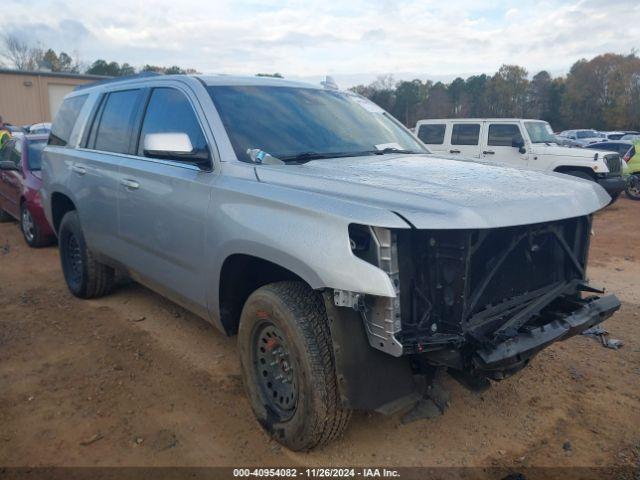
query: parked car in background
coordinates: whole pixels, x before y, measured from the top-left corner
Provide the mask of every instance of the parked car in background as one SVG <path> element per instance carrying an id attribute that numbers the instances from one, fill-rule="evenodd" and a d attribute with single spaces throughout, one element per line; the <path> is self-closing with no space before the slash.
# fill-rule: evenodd
<path id="1" fill-rule="evenodd" d="M 629 174 L 626 180 L 625 192 L 629 198 L 636 200 L 640 200 L 640 138 L 634 142 L 634 143 L 630 150 L 624 155 L 624 160 L 627 164 L 628 169 L 627 172 Z"/>
<path id="2" fill-rule="evenodd" d="M 30 125 L 24 127 L 26 131 L 30 134 L 49 134 L 51 130 L 51 122 L 44 122 L 42 123 L 38 123 Z"/>
<path id="3" fill-rule="evenodd" d="M 625 135 L 630 134 L 638 134 L 638 132 L 632 131 L 609 131 L 607 132 L 601 132 L 604 136 L 605 139 L 614 141 L 619 140 Z"/>
<path id="4" fill-rule="evenodd" d="M 592 151 L 581 148 L 569 148 L 557 145 L 555 135 L 547 122 L 536 120 L 495 118 L 497 119 L 434 119 L 418 121 L 416 126 L 418 138 L 434 153 L 471 158 L 476 158 L 517 168 L 558 172 L 594 181 L 601 185 L 615 201 L 624 188 L 624 181 L 621 175 L 622 168 L 620 155 L 609 151 L 601 150 Z"/>
<path id="5" fill-rule="evenodd" d="M 489 379 L 501 380 L 524 368 L 538 351 L 607 319 L 621 306 L 615 295 L 594 295 L 585 275 L 592 214 L 607 205 L 611 198 L 596 184 L 567 177 L 458 160 L 431 154 L 418 139 L 380 107 L 355 93 L 267 77 L 163 76 L 111 81 L 78 89 L 63 101 L 44 152 L 42 193 L 47 217 L 58 235 L 63 276 L 72 294 L 84 299 L 109 294 L 118 270 L 192 310 L 228 334 L 236 334 L 244 385 L 257 420 L 277 441 L 297 451 L 328 443 L 344 432 L 353 409 L 391 412 L 416 405 L 437 365 L 455 371 L 470 384 L 489 386 Z M 511 140 L 512 129 L 501 129 L 500 141 Z M 591 163 L 606 171 L 604 162 L 591 158 Z M 547 124 L 532 127 L 536 136 Z"/>
<path id="6" fill-rule="evenodd" d="M 48 137 L 44 135 L 20 135 L 13 137 L 0 148 L 0 222 L 8 221 L 14 218 L 18 220 L 24 237 L 27 244 L 32 247 L 40 247 L 50 244 L 54 239 L 54 233 L 47 221 L 43 212 L 40 194 L 41 182 L 41 155 Z"/>
<path id="7" fill-rule="evenodd" d="M 584 146 L 593 143 L 599 142 L 603 140 L 598 131 L 587 129 L 580 129 L 576 130 L 567 130 L 560 133 L 559 136 L 570 140 L 581 146 Z"/>
<path id="8" fill-rule="evenodd" d="M 633 143 L 629 141 L 624 141 L 618 140 L 616 141 L 605 141 L 594 144 L 591 144 L 584 147 L 589 149 L 613 151 L 618 153 L 622 158 L 628 152 L 631 147 L 633 147 Z"/>
<path id="9" fill-rule="evenodd" d="M 640 139 L 640 134 L 630 133 L 629 134 L 625 134 L 620 140 L 634 142 Z"/>

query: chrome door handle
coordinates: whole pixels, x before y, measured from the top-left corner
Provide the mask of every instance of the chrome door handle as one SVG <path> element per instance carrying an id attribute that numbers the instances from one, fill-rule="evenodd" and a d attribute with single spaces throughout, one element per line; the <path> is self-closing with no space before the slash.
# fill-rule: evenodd
<path id="1" fill-rule="evenodd" d="M 80 175 L 84 175 L 86 174 L 86 170 L 84 167 L 77 165 L 72 165 L 71 168 L 72 171 Z"/>
<path id="2" fill-rule="evenodd" d="M 133 190 L 139 189 L 140 185 L 139 183 L 133 180 L 127 179 L 123 179 L 120 183 L 128 189 Z"/>
<path id="3" fill-rule="evenodd" d="M 453 149 L 448 152 L 452 154 L 457 154 L 461 153 L 461 151 L 456 149 Z"/>
<path id="4" fill-rule="evenodd" d="M 482 153 L 486 155 L 488 154 L 492 155 L 496 153 L 493 151 L 487 150 L 482 152 Z"/>

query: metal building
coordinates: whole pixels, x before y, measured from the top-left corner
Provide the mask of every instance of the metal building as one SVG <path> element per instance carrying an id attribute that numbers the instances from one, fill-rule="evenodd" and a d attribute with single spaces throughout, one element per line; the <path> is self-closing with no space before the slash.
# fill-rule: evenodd
<path id="1" fill-rule="evenodd" d="M 6 122 L 16 125 L 21 125 L 52 121 L 65 95 L 71 91 L 78 85 L 94 82 L 106 78 L 101 76 L 45 71 L 21 71 L 6 69 L 0 69 L 0 114 Z"/>

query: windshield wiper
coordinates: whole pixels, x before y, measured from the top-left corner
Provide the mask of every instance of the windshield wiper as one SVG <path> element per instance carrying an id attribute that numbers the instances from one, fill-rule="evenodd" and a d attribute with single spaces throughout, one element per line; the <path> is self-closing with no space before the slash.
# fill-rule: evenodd
<path id="1" fill-rule="evenodd" d="M 283 156 L 278 156 L 279 159 L 286 163 L 293 162 L 305 162 L 313 160 L 322 159 L 336 158 L 356 156 L 360 156 L 369 154 L 369 152 L 319 152 L 309 151 L 293 155 Z"/>
<path id="2" fill-rule="evenodd" d="M 377 155 L 381 155 L 393 153 L 410 154 L 417 154 L 426 153 L 424 152 L 419 152 L 411 150 L 394 148 L 395 147 L 387 147 L 379 150 L 375 150 L 369 151 L 372 153 Z"/>

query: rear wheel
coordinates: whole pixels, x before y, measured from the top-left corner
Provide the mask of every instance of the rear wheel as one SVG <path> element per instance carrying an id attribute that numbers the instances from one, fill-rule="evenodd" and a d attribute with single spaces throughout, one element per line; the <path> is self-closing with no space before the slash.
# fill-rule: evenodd
<path id="1" fill-rule="evenodd" d="M 22 202 L 21 207 L 20 224 L 23 235 L 26 242 L 30 247 L 35 248 L 45 246 L 51 243 L 51 238 L 43 234 L 34 219 L 26 204 Z"/>
<path id="2" fill-rule="evenodd" d="M 640 174 L 637 173 L 629 176 L 626 182 L 625 188 L 625 192 L 628 197 L 633 200 L 640 200 Z"/>
<path id="3" fill-rule="evenodd" d="M 279 282 L 264 286 L 254 292 L 246 302 L 242 312 L 238 336 L 239 348 L 245 386 L 254 412 L 261 425 L 279 442 L 293 450 L 308 450 L 331 441 L 342 434 L 350 420 L 351 411 L 342 407 L 339 396 L 329 327 L 323 303 L 319 294 L 301 282 Z"/>
<path id="4" fill-rule="evenodd" d="M 93 254 L 86 244 L 78 216 L 76 211 L 69 211 L 62 219 L 59 230 L 59 248 L 63 274 L 69 290 L 76 296 L 84 299 L 99 297 L 107 294 L 112 290 L 114 283 L 114 270 L 110 267 L 98 262 Z"/>

